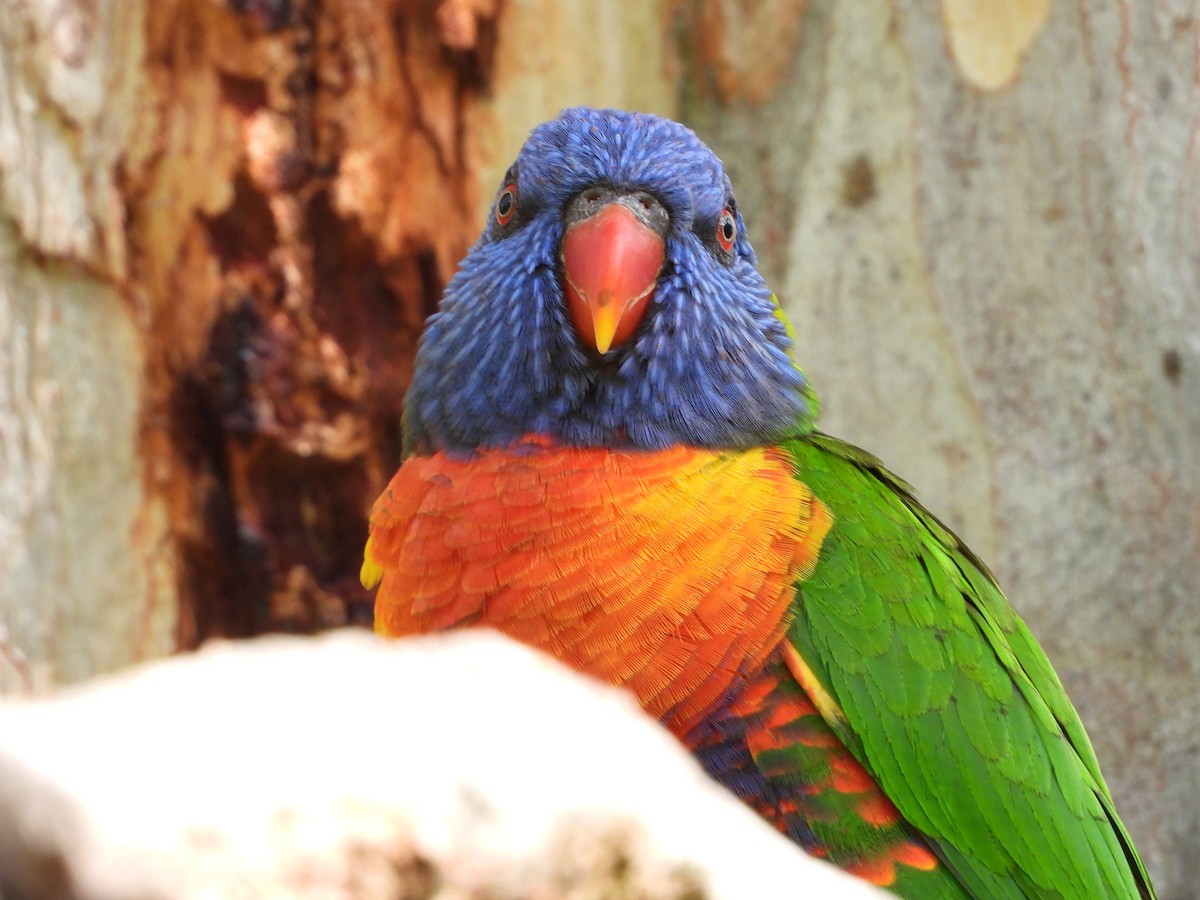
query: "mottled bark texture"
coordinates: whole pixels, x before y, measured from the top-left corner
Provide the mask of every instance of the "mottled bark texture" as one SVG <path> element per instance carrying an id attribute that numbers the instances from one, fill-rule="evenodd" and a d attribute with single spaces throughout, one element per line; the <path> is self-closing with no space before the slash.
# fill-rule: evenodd
<path id="1" fill-rule="evenodd" d="M 798 355 L 824 399 L 824 426 L 877 452 L 984 556 L 1047 649 L 1091 733 L 1110 785 L 1164 897 L 1192 897 L 1199 882 L 1200 706 L 1200 212 L 1200 6 L 1193 2 L 945 1 L 774 2 L 774 33 L 793 42 L 788 65 L 763 69 L 746 47 L 758 27 L 745 3 L 697 2 L 682 41 L 691 61 L 682 112 L 728 162 L 760 254 L 799 330 Z M 714 14 L 723 16 L 720 37 L 700 28 Z"/>
<path id="2" fill-rule="evenodd" d="M 75 679 L 171 649 L 175 609 L 165 510 L 148 496 L 138 433 L 142 414 L 140 395 L 146 361 L 145 326 L 122 292 L 131 271 L 121 161 L 135 136 L 145 34 L 139 4 L 48 2 L 0 3 L 0 689 L 30 689 L 54 680 Z"/>
<path id="3" fill-rule="evenodd" d="M 242 636 L 277 629 L 305 630 L 370 620 L 370 600 L 356 582 L 366 507 L 398 459 L 400 407 L 417 335 L 474 231 L 464 114 L 488 76 L 494 43 L 490 4 L 280 2 L 234 5 L 188 2 L 148 5 L 146 77 L 155 153 L 129 185 L 129 229 L 137 244 L 135 302 L 145 310 L 150 337 L 144 438 L 149 458 L 162 462 L 152 488 L 167 501 L 179 562 L 181 646 L 215 635 Z"/>
<path id="4" fill-rule="evenodd" d="M 368 505 L 398 461 L 400 406 L 419 329 L 476 229 L 466 115 L 491 75 L 495 3 L 158 0 L 64 3 L 47 0 L 0 7 L 0 252 L 0 331 L 4 332 L 0 397 L 0 670 L 10 688 L 77 678 L 209 638 L 370 622 L 370 601 L 356 579 Z"/>

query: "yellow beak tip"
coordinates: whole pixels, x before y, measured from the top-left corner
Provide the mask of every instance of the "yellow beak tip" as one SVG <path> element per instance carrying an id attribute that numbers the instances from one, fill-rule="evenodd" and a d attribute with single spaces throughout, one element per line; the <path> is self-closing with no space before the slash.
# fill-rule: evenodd
<path id="1" fill-rule="evenodd" d="M 613 309 L 608 308 L 601 310 L 597 310 L 593 315 L 594 344 L 598 352 L 602 354 L 608 351 L 612 346 L 619 322 Z"/>

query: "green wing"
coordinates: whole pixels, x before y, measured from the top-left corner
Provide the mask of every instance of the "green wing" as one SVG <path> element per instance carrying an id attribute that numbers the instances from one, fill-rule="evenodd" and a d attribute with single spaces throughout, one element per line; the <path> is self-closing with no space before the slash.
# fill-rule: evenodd
<path id="1" fill-rule="evenodd" d="M 1042 650 L 998 588 L 989 571 L 949 530 L 918 504 L 908 487 L 866 452 L 816 432 L 783 445 L 794 459 L 798 475 L 833 512 L 834 524 L 822 548 L 815 573 L 800 586 L 790 641 L 845 716 L 829 715 L 830 724 L 911 824 L 929 836 L 936 852 L 974 896 L 992 898 L 1055 897 L 1059 898 L 1154 897 L 1146 871 L 1116 811 L 1083 726 Z"/>

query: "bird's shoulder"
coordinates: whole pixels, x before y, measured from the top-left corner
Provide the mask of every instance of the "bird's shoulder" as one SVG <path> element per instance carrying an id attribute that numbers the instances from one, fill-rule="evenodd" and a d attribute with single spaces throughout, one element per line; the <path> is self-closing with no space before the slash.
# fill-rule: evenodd
<path id="1" fill-rule="evenodd" d="M 1086 733 L 1047 657 L 1000 589 L 990 570 L 952 530 L 920 504 L 911 486 L 888 470 L 875 455 L 828 435 L 813 432 L 782 443 L 797 476 L 830 511 L 833 523 L 812 576 L 797 586 L 795 617 L 788 639 L 836 708 L 838 733 L 911 822 L 935 840 L 939 852 L 971 887 L 988 895 L 1005 896 L 1004 890 L 1063 896 L 1135 896 L 1149 890 L 1145 871 L 1116 812 Z"/>

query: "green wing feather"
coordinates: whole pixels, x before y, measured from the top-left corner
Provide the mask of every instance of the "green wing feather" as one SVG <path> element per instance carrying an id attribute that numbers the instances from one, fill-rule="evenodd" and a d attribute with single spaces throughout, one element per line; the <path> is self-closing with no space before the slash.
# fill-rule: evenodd
<path id="1" fill-rule="evenodd" d="M 783 445 L 795 461 L 798 475 L 831 510 L 835 520 L 813 575 L 801 585 L 789 639 L 846 716 L 829 721 L 854 755 L 879 782 L 906 819 L 930 838 L 935 850 L 973 895 L 980 897 L 1154 897 L 1146 871 L 1116 811 L 1083 726 L 1042 650 L 1000 591 L 991 573 L 953 534 L 917 503 L 909 487 L 866 452 L 816 432 Z"/>

